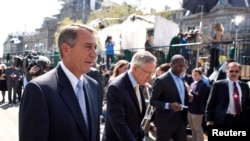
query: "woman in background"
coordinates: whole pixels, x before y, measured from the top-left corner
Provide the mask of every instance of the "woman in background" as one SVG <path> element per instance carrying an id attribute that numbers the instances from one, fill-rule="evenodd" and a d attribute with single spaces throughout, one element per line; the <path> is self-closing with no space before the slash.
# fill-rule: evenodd
<path id="1" fill-rule="evenodd" d="M 110 64 L 114 63 L 114 48 L 115 44 L 112 40 L 112 36 L 108 36 L 105 41 L 106 55 L 106 63 L 107 69 L 110 69 Z"/>
<path id="2" fill-rule="evenodd" d="M 1 103 L 4 103 L 5 101 L 5 94 L 7 90 L 7 81 L 5 75 L 6 68 L 7 68 L 5 64 L 1 64 L 0 67 L 0 90 L 2 94 L 2 99 Z"/>
<path id="3" fill-rule="evenodd" d="M 109 82 L 116 77 L 122 73 L 126 72 L 128 70 L 129 66 L 129 62 L 126 60 L 120 60 L 115 64 L 112 75 L 109 80 Z"/>
<path id="4" fill-rule="evenodd" d="M 213 37 L 209 37 L 208 39 L 212 42 L 212 46 L 210 50 L 210 67 L 208 71 L 208 76 L 215 70 L 213 69 L 218 69 L 219 63 L 219 55 L 221 44 L 222 39 L 224 31 L 224 28 L 222 24 L 220 23 L 216 23 L 213 28 L 215 32 L 215 33 Z"/>

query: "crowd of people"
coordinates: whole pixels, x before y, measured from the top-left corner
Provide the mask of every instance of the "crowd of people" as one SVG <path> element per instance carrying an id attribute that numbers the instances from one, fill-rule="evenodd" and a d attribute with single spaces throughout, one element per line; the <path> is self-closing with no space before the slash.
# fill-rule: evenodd
<path id="1" fill-rule="evenodd" d="M 6 94 L 6 90 L 7 92 L 8 102 L 10 104 L 15 104 L 21 100 L 22 88 L 23 87 L 22 82 L 23 81 L 22 78 L 23 77 L 21 73 L 19 68 L 16 67 L 16 63 L 14 62 L 12 62 L 10 66 L 7 67 L 7 65 L 3 63 L 1 64 L 0 65 L 1 70 L 0 71 L 0 89 L 2 96 L 2 98 L 1 103 L 5 103 L 7 100 L 5 100 Z"/>
<path id="2" fill-rule="evenodd" d="M 64 27 L 61 31 L 58 38 L 58 44 L 61 60 L 55 68 L 48 70 L 44 73 L 32 78 L 23 88 L 23 93 L 19 96 L 17 87 L 20 76 L 20 71 L 13 62 L 9 68 L 2 64 L 0 72 L 1 77 L 0 82 L 0 86 L 3 98 L 1 102 L 6 102 L 4 98 L 7 90 L 10 105 L 20 99 L 19 120 L 19 141 L 26 141 L 40 140 L 52 141 L 56 140 L 65 141 L 71 140 L 92 141 L 123 141 L 143 141 L 147 135 L 142 121 L 149 112 L 149 110 L 153 110 L 150 120 L 155 133 L 156 141 L 187 141 L 187 127 L 191 128 L 193 141 L 203 141 L 207 126 L 214 125 L 250 125 L 250 98 L 249 87 L 245 82 L 240 80 L 241 65 L 235 61 L 228 62 L 224 78 L 211 82 L 204 73 L 204 69 L 200 67 L 193 67 L 190 75 L 187 72 L 189 65 L 186 58 L 183 54 L 177 53 L 170 56 L 169 61 L 157 66 L 157 58 L 149 51 L 139 51 L 134 54 L 131 61 L 123 60 L 117 61 L 114 65 L 108 64 L 97 64 L 96 59 L 97 55 L 96 50 L 96 40 L 94 35 L 95 31 L 90 27 L 80 24 L 72 24 Z M 102 121 L 105 124 L 102 139 L 100 136 L 100 125 Z M 151 89 L 146 91 L 150 97 L 148 97 L 149 103 L 145 102 L 145 89 Z M 29 73 L 32 74 L 37 70 L 34 66 Z M 107 40 L 107 44 L 112 44 L 112 38 Z"/>

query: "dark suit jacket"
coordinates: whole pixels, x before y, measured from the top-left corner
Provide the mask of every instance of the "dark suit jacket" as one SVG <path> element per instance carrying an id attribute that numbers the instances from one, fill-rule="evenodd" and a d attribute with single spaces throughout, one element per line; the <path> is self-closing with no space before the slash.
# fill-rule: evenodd
<path id="1" fill-rule="evenodd" d="M 142 113 L 140 113 L 140 110 L 137 98 L 133 87 L 128 75 L 128 73 L 124 73 L 114 78 L 109 85 L 107 92 L 107 111 L 105 125 L 104 133 L 102 141 L 140 141 L 135 138 L 140 138 L 144 137 L 142 129 L 141 122 L 145 114 L 146 108 L 146 106 L 144 98 L 140 89 L 140 91 L 142 102 Z"/>
<path id="2" fill-rule="evenodd" d="M 190 84 L 195 81 L 193 79 L 192 77 L 193 76 L 189 74 L 185 74 L 183 77 L 184 81 L 186 81 L 188 85 L 192 85 Z"/>
<path id="3" fill-rule="evenodd" d="M 73 88 L 69 80 L 59 64 L 56 68 L 50 71 L 45 74 L 38 77 L 29 82 L 24 89 L 23 98 L 20 105 L 19 118 L 19 141 L 100 141 L 100 134 L 99 129 L 100 125 L 99 114 L 99 88 L 97 82 L 93 80 L 93 79 L 86 75 L 84 77 L 84 81 L 83 81 L 87 104 L 86 103 L 89 127 L 88 131 L 81 111 L 80 106 Z"/>
<path id="4" fill-rule="evenodd" d="M 204 114 L 205 110 L 206 100 L 206 98 L 209 92 L 209 88 L 205 82 L 202 79 L 198 81 L 196 87 L 191 93 L 192 95 L 193 93 L 193 101 L 189 104 L 188 111 L 193 114 Z"/>
<path id="5" fill-rule="evenodd" d="M 179 94 L 178 89 L 170 73 L 171 72 L 168 72 L 163 74 L 158 78 L 154 81 L 153 86 L 152 96 L 150 100 L 150 104 L 156 108 L 154 120 L 155 127 L 165 130 L 169 128 L 175 127 L 179 125 L 180 122 L 184 122 L 186 125 L 187 121 L 187 109 L 183 109 L 182 111 L 176 112 L 164 108 L 166 102 L 170 103 L 175 102 L 181 103 L 181 100 Z M 184 104 L 188 106 L 188 93 L 186 89 L 185 90 L 185 99 Z M 183 84 L 184 86 L 184 81 Z"/>
<path id="6" fill-rule="evenodd" d="M 227 115 L 227 111 L 229 104 L 229 88 L 227 79 L 222 79 L 224 80 L 219 80 L 213 83 L 213 85 L 210 92 L 209 98 L 207 104 L 205 113 L 205 117 L 206 121 L 213 121 L 215 125 L 216 124 L 223 124 L 226 113 Z M 246 116 L 249 111 L 247 113 L 247 106 L 249 106 L 249 88 L 247 84 L 245 82 L 239 81 L 239 84 L 241 88 L 242 94 L 242 100 L 241 98 L 242 104 L 242 114 L 245 119 L 246 117 Z"/>

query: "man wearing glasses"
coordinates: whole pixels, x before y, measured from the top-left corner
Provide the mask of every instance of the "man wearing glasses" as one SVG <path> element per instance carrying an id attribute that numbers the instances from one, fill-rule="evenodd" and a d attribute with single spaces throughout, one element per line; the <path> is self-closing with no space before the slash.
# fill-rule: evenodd
<path id="1" fill-rule="evenodd" d="M 222 80 L 219 80 L 213 83 L 208 100 L 205 113 L 206 125 L 243 125 L 247 123 L 249 123 L 249 117 L 247 120 L 246 114 L 249 112 L 247 108 L 250 104 L 249 99 L 249 89 L 248 85 L 244 82 L 239 80 L 241 69 L 241 65 L 236 62 L 232 62 L 227 65 L 227 69 L 226 72 L 227 78 Z"/>
<path id="2" fill-rule="evenodd" d="M 132 59 L 130 63 L 130 67 L 128 71 L 118 76 L 112 80 L 107 89 L 106 97 L 107 101 L 107 111 L 106 116 L 104 133 L 102 141 L 144 141 L 144 134 L 141 123 L 144 117 L 146 110 L 146 106 L 142 91 L 138 86 L 143 86 L 149 81 L 150 81 L 155 70 L 157 64 L 157 60 L 155 56 L 153 56 L 150 52 L 146 51 L 138 52 L 132 57 Z"/>

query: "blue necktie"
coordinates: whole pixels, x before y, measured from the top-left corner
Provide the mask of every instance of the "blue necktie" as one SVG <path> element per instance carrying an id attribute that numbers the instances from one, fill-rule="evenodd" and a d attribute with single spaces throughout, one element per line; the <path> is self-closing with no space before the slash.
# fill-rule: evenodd
<path id="1" fill-rule="evenodd" d="M 81 107 L 82 112 L 85 122 L 88 128 L 88 122 L 87 122 L 88 120 L 87 115 L 86 102 L 83 89 L 83 84 L 81 80 L 78 80 L 77 86 L 76 88 L 76 92 L 80 107 Z"/>

